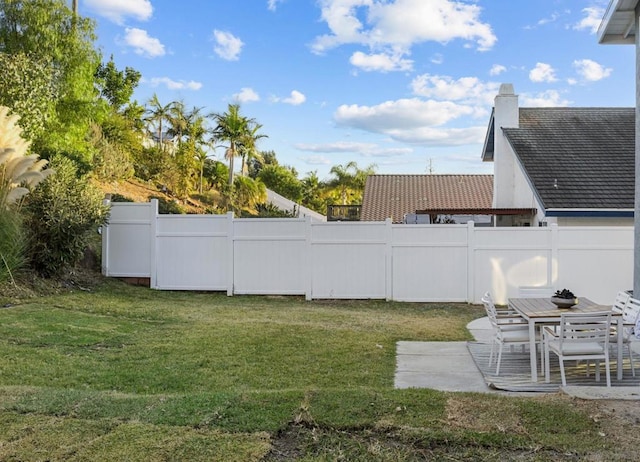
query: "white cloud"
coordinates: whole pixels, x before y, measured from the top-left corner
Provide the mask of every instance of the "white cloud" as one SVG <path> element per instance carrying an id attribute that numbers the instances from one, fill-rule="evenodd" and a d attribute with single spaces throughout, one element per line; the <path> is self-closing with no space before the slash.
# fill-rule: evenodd
<path id="1" fill-rule="evenodd" d="M 282 102 L 286 104 L 294 105 L 295 106 L 303 104 L 306 100 L 306 96 L 302 93 L 296 90 L 293 90 L 290 95 L 289 97 L 282 99 Z"/>
<path id="2" fill-rule="evenodd" d="M 448 101 L 423 100 L 416 98 L 384 102 L 375 106 L 344 105 L 339 106 L 334 115 L 334 119 L 338 124 L 380 133 L 385 133 L 392 129 L 403 129 L 442 125 L 456 118 L 473 114 L 473 108 Z"/>
<path id="3" fill-rule="evenodd" d="M 435 64 L 442 64 L 444 61 L 444 57 L 441 53 L 437 53 L 431 58 L 431 62 Z"/>
<path id="4" fill-rule="evenodd" d="M 412 130 L 394 129 L 386 133 L 393 139 L 402 142 L 432 146 L 456 146 L 476 144 L 481 144 L 484 140 L 487 130 L 486 126 L 478 126 L 476 127 L 454 128 L 443 128 L 423 127 Z"/>
<path id="5" fill-rule="evenodd" d="M 141 21 L 145 21 L 151 18 L 153 12 L 153 8 L 149 0 L 84 0 L 83 5 L 89 10 L 118 24 L 123 24 L 126 17 L 132 17 Z"/>
<path id="6" fill-rule="evenodd" d="M 178 81 L 175 81 L 167 77 L 155 77 L 151 78 L 149 82 L 151 86 L 155 87 L 161 85 L 165 85 L 168 89 L 173 90 L 179 90 L 183 89 L 192 90 L 196 91 L 202 88 L 202 83 L 194 81 L 186 81 L 182 80 Z"/>
<path id="7" fill-rule="evenodd" d="M 603 67 L 602 65 L 592 60 L 588 59 L 584 59 L 580 60 L 575 60 L 573 63 L 574 68 L 576 68 L 578 74 L 583 80 L 588 81 L 598 81 L 608 77 L 611 73 L 613 69 Z"/>
<path id="8" fill-rule="evenodd" d="M 233 99 L 239 103 L 257 102 L 261 99 L 258 94 L 253 89 L 248 87 L 243 87 L 240 92 L 233 95 Z"/>
<path id="9" fill-rule="evenodd" d="M 579 30 L 588 30 L 592 34 L 596 34 L 601 22 L 603 17 L 605 13 L 604 9 L 597 7 L 588 7 L 581 10 L 585 17 L 580 21 L 574 25 L 574 29 Z"/>
<path id="10" fill-rule="evenodd" d="M 154 57 L 163 56 L 165 53 L 164 45 L 157 39 L 148 35 L 147 31 L 136 28 L 126 28 L 124 41 L 125 45 L 133 48 L 135 53 L 141 55 L 153 58 Z"/>
<path id="11" fill-rule="evenodd" d="M 300 159 L 304 162 L 309 165 L 331 165 L 332 161 L 326 157 L 324 156 L 307 156 L 305 157 L 301 157 Z"/>
<path id="12" fill-rule="evenodd" d="M 364 71 L 379 71 L 383 72 L 396 71 L 407 71 L 412 70 L 413 64 L 413 60 L 402 59 L 401 55 L 391 55 L 384 53 L 366 54 L 357 50 L 350 58 L 350 63 L 354 66 L 359 68 Z"/>
<path id="13" fill-rule="evenodd" d="M 213 35 L 213 39 L 216 44 L 213 49 L 217 55 L 223 59 L 231 61 L 238 60 L 242 48 L 244 44 L 239 38 L 228 32 L 218 30 L 214 30 Z"/>
<path id="14" fill-rule="evenodd" d="M 267 2 L 267 6 L 268 10 L 272 11 L 276 11 L 278 4 L 284 2 L 284 0 L 268 0 Z"/>
<path id="15" fill-rule="evenodd" d="M 558 80 L 555 75 L 555 71 L 552 66 L 546 63 L 542 63 L 538 62 L 534 68 L 529 72 L 529 77 L 532 82 L 538 82 L 536 83 L 545 82 L 554 82 Z"/>
<path id="16" fill-rule="evenodd" d="M 495 76 L 499 75 L 503 73 L 507 70 L 505 66 L 503 65 L 498 64 L 494 64 L 490 70 L 489 73 L 491 76 Z"/>
<path id="17" fill-rule="evenodd" d="M 435 41 L 445 44 L 453 40 L 460 39 L 473 44 L 481 51 L 490 50 L 497 40 L 490 25 L 480 20 L 481 8 L 474 4 L 468 4 L 452 0 L 398 0 L 391 2 L 376 0 L 320 0 L 322 20 L 326 22 L 330 30 L 329 34 L 316 37 L 312 45 L 312 50 L 317 53 L 323 53 L 330 49 L 345 44 L 358 44 L 366 46 L 375 51 L 390 50 L 392 54 L 407 54 L 414 44 L 430 41 Z M 361 18 L 366 18 L 365 24 Z"/>
<path id="18" fill-rule="evenodd" d="M 442 76 L 436 75 L 424 74 L 416 77 L 412 82 L 411 86 L 414 94 L 428 98 L 435 98 L 441 100 L 463 101 L 471 104 L 484 105 L 492 105 L 495 96 L 499 89 L 499 83 L 491 82 L 483 82 L 475 77 L 465 77 L 455 80 L 448 76 Z"/>
<path id="19" fill-rule="evenodd" d="M 525 93 L 526 94 L 521 94 L 519 98 L 521 107 L 564 107 L 572 105 L 570 100 L 562 99 L 559 92 L 555 90 L 547 90 L 547 91 L 533 95 Z"/>
<path id="20" fill-rule="evenodd" d="M 335 143 L 312 144 L 298 144 L 293 146 L 299 150 L 320 153 L 356 153 L 366 157 L 391 157 L 404 155 L 413 153 L 413 149 L 409 148 L 383 148 L 373 143 L 351 142 L 333 142 Z"/>

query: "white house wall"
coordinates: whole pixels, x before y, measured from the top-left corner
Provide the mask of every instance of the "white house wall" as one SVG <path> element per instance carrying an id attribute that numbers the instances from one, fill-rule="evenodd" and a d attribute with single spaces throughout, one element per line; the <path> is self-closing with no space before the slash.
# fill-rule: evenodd
<path id="1" fill-rule="evenodd" d="M 157 215 L 157 200 L 149 204 L 112 204 L 111 222 L 103 231 L 103 273 L 112 277 L 149 277 L 151 288 L 169 290 L 202 290 L 225 291 L 229 294 L 303 295 L 308 299 L 382 299 L 418 302 L 479 302 L 484 292 L 491 291 L 497 303 L 506 303 L 508 298 L 518 296 L 521 287 L 569 288 L 579 296 L 587 296 L 598 303 L 610 304 L 618 291 L 631 288 L 633 261 L 633 227 L 518 227 L 490 228 L 467 225 L 408 225 L 386 222 L 320 222 L 304 219 L 235 219 L 231 213 L 224 216 L 200 215 Z"/>

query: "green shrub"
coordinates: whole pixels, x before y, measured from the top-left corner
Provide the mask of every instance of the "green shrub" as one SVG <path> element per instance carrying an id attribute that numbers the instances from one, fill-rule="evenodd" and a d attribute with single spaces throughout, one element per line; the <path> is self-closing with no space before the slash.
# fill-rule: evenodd
<path id="1" fill-rule="evenodd" d="M 60 156 L 53 158 L 51 163 L 57 173 L 49 177 L 27 198 L 24 209 L 26 217 L 26 229 L 29 235 L 28 253 L 32 267 L 42 276 L 49 277 L 59 275 L 65 268 L 74 266 L 82 257 L 91 233 L 108 221 L 108 208 L 102 204 L 102 193 L 90 184 L 85 177 L 78 177 L 76 165 L 68 158 Z"/>
<path id="2" fill-rule="evenodd" d="M 20 215 L 14 210 L 0 208 L 0 282 L 4 282 L 9 280 L 13 282 L 14 275 L 22 268 L 25 262 L 25 250 L 26 252 L 25 238 L 20 217 Z"/>

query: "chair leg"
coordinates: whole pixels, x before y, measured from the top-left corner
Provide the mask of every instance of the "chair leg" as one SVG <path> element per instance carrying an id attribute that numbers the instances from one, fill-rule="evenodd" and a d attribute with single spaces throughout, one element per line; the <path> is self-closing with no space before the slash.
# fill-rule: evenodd
<path id="1" fill-rule="evenodd" d="M 545 381 L 546 383 L 550 383 L 550 358 L 548 344 L 547 346 L 545 342 L 544 353 L 544 362 L 545 370 L 544 368 L 545 377 Z"/>
<path id="2" fill-rule="evenodd" d="M 608 355 L 606 355 L 605 358 L 605 365 L 606 371 L 605 369 L 606 377 L 607 387 L 611 387 L 610 367 L 610 361 Z"/>
<path id="3" fill-rule="evenodd" d="M 600 362 L 601 361 L 597 360 L 595 362 L 595 376 L 596 382 L 599 382 L 600 380 Z"/>
<path id="4" fill-rule="evenodd" d="M 560 369 L 561 372 L 562 386 L 566 386 L 566 379 L 565 374 L 564 361 L 562 357 L 559 357 Z"/>
<path id="5" fill-rule="evenodd" d="M 632 376 L 635 377 L 635 371 L 633 359 L 632 350 L 632 346 L 631 342 L 628 343 L 629 355 L 630 364 L 631 366 Z"/>
<path id="6" fill-rule="evenodd" d="M 504 345 L 500 344 L 498 355 L 496 373 L 496 375 L 499 375 L 499 373 L 501 362 L 501 358 L 502 354 L 503 346 Z"/>

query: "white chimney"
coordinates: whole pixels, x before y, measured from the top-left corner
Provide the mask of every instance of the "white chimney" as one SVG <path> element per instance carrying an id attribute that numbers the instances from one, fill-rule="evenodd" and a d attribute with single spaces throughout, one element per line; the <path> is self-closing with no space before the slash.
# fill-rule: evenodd
<path id="1" fill-rule="evenodd" d="M 513 84 L 503 83 L 500 87 L 499 94 L 495 97 L 494 108 L 494 185 L 493 206 L 497 208 L 509 208 L 514 207 L 515 187 L 515 156 L 501 128 L 517 128 L 519 124 L 519 114 L 518 97 L 514 92 Z"/>

